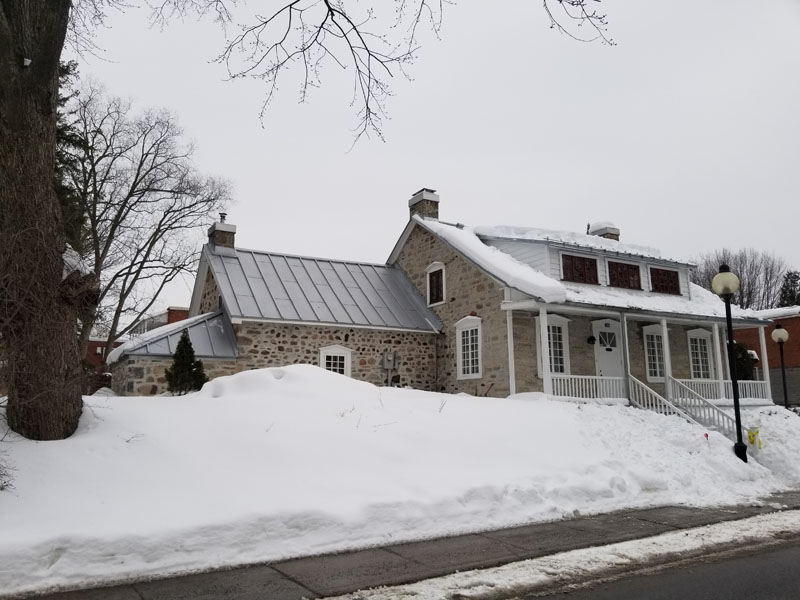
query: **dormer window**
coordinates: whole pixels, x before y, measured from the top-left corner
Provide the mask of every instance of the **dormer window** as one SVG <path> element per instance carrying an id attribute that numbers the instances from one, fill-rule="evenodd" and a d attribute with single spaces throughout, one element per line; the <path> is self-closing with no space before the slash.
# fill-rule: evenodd
<path id="1" fill-rule="evenodd" d="M 598 284 L 597 260 L 593 258 L 563 254 L 562 257 L 562 280 L 579 283 Z"/>
<path id="2" fill-rule="evenodd" d="M 660 293 L 679 295 L 681 294 L 678 271 L 662 269 L 651 267 L 650 271 L 651 287 L 652 291 Z"/>
<path id="3" fill-rule="evenodd" d="M 427 277 L 427 297 L 428 305 L 431 306 L 442 304 L 445 298 L 445 268 L 443 263 L 439 262 L 434 262 L 426 269 Z"/>
<path id="4" fill-rule="evenodd" d="M 635 264 L 608 261 L 609 285 L 613 287 L 641 290 L 641 286 L 640 267 Z"/>

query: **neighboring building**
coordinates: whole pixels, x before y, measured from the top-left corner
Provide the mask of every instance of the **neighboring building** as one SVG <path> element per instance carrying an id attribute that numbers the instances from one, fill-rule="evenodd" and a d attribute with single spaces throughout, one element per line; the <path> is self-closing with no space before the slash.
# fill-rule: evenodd
<path id="1" fill-rule="evenodd" d="M 129 333 L 130 337 L 138 336 L 168 324 L 187 319 L 189 315 L 189 307 L 171 307 L 162 312 L 146 318 L 142 319 L 133 327 Z"/>
<path id="2" fill-rule="evenodd" d="M 774 321 L 765 331 L 767 360 L 766 367 L 769 372 L 773 398 L 776 403 L 783 404 L 784 398 L 779 346 L 771 339 L 771 334 L 777 324 L 785 328 L 789 336 L 788 341 L 784 343 L 784 362 L 786 370 L 787 397 L 790 404 L 800 405 L 800 306 L 788 307 L 756 311 L 761 318 Z M 735 338 L 737 342 L 743 343 L 750 349 L 758 349 L 761 343 L 757 329 L 747 329 L 735 332 Z M 762 352 L 759 351 L 759 370 L 764 368 Z"/>
<path id="3" fill-rule="evenodd" d="M 85 357 L 85 362 L 93 367 L 94 372 L 101 373 L 103 370 L 103 356 L 107 343 L 107 339 L 100 337 L 90 337 L 87 347 L 87 353 Z M 118 348 L 124 341 L 118 340 L 113 343 L 112 348 Z"/>
<path id="4" fill-rule="evenodd" d="M 731 396 L 723 352 L 725 311 L 723 303 L 713 294 L 689 282 L 689 263 L 662 257 L 657 250 L 619 242 L 619 230 L 609 223 L 595 224 L 587 235 L 518 227 L 467 227 L 438 220 L 439 197 L 433 190 L 422 189 L 409 202 L 411 217 L 385 265 L 377 265 L 284 255 L 235 248 L 235 226 L 222 222 L 209 228 L 209 243 L 203 247 L 187 323 L 165 326 L 162 334 L 129 343 L 115 352 L 114 390 L 140 393 L 162 391 L 164 369 L 180 333 L 187 324 L 197 353 L 211 377 L 246 369 L 309 362 L 374 384 L 392 383 L 430 390 L 496 396 L 535 391 L 564 396 L 629 398 L 639 405 L 668 406 L 668 399 L 688 405 Z M 735 326 L 765 328 L 769 323 L 752 312 L 733 308 Z M 740 388 L 744 397 L 770 399 L 769 382 L 745 382 Z"/>

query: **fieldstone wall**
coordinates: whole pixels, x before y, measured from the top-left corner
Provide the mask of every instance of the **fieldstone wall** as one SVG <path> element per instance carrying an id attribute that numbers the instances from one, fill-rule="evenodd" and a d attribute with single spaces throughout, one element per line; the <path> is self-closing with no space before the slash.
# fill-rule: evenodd
<path id="1" fill-rule="evenodd" d="M 503 299 L 503 286 L 421 227 L 417 226 L 413 229 L 401 251 L 396 262 L 419 292 L 426 299 L 427 289 L 426 269 L 433 261 L 445 264 L 445 302 L 431 308 L 443 321 L 444 329 L 438 343 L 438 366 L 437 389 L 450 393 L 464 392 L 470 394 L 503 397 L 509 394 L 507 328 L 505 312 L 500 310 L 500 304 Z M 455 323 L 469 315 L 481 317 L 482 354 L 482 377 L 477 379 L 458 379 L 456 361 L 457 353 Z"/>
<path id="2" fill-rule="evenodd" d="M 424 390 L 434 390 L 436 379 L 436 333 L 410 332 L 341 327 L 263 323 L 244 323 L 235 327 L 237 336 L 239 356 L 236 363 L 240 370 L 280 366 L 291 364 L 320 364 L 320 349 L 328 346 L 339 345 L 351 350 L 351 377 L 378 385 L 387 385 L 387 371 L 383 369 L 383 355 L 397 350 L 399 357 L 399 368 L 393 372 L 394 384 Z"/>
<path id="3" fill-rule="evenodd" d="M 147 357 L 127 356 L 111 366 L 112 378 L 112 389 L 118 395 L 155 395 L 168 391 L 165 375 L 165 371 L 172 363 L 172 357 Z M 230 375 L 242 370 L 234 360 L 227 360 L 202 359 L 205 372 L 210 379 L 226 375 Z"/>
<path id="4" fill-rule="evenodd" d="M 537 345 L 536 347 L 534 316 L 529 312 L 513 312 L 513 335 L 516 391 L 520 393 L 524 392 L 543 391 L 543 384 L 537 373 Z"/>
<path id="5" fill-rule="evenodd" d="M 220 292 L 211 270 L 210 266 L 207 272 L 205 281 L 203 287 L 198 314 L 202 314 L 214 311 L 219 308 L 219 304 Z"/>

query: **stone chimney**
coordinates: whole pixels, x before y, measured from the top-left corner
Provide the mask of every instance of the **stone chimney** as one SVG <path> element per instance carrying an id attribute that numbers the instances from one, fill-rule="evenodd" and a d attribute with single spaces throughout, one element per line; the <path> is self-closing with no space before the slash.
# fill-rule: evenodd
<path id="1" fill-rule="evenodd" d="M 223 212 L 220 215 L 220 221 L 214 224 L 209 228 L 208 233 L 209 243 L 219 247 L 234 248 L 236 226 L 224 222 L 228 214 Z"/>
<path id="2" fill-rule="evenodd" d="M 426 218 L 439 219 L 438 211 L 439 196 L 433 189 L 423 188 L 415 193 L 409 201 L 410 216 L 412 217 L 416 214 Z"/>
<path id="3" fill-rule="evenodd" d="M 617 241 L 620 239 L 620 230 L 610 222 L 598 222 L 590 225 L 587 232 L 589 235 L 593 235 Z"/>

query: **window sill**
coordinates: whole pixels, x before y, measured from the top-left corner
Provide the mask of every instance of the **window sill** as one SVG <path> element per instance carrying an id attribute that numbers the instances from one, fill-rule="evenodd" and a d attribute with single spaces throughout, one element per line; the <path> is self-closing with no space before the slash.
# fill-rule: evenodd
<path id="1" fill-rule="evenodd" d="M 435 303 L 428 303 L 427 306 L 430 307 L 436 307 L 447 303 L 443 300 Z"/>
<path id="2" fill-rule="evenodd" d="M 457 380 L 467 380 L 480 379 L 482 378 L 482 374 L 478 373 L 480 374 L 463 375 L 459 374 L 458 376 L 457 374 Z"/>

